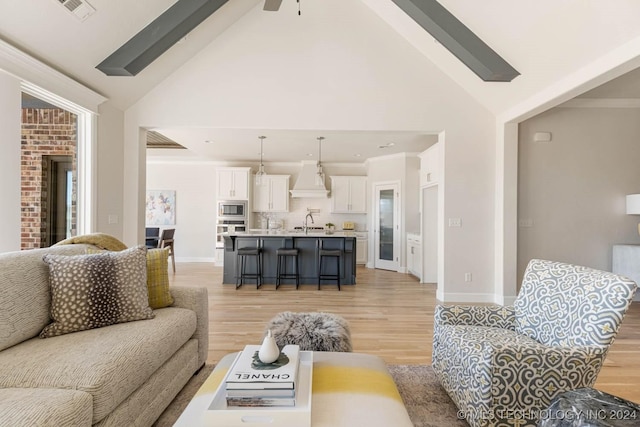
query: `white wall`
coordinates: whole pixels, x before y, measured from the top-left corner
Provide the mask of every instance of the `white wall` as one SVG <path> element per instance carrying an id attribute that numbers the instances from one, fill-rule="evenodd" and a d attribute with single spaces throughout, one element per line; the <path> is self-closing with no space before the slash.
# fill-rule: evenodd
<path id="1" fill-rule="evenodd" d="M 122 197 L 124 185 L 124 164 L 123 160 L 124 140 L 123 135 L 124 113 L 108 103 L 104 103 L 99 107 L 98 126 L 98 133 L 96 178 L 97 198 L 95 231 L 106 233 L 121 239 L 123 235 L 123 201 Z"/>
<path id="2" fill-rule="evenodd" d="M 0 71 L 0 168 L 2 175 L 0 182 L 0 198 L 2 205 L 0 212 L 0 252 L 20 250 L 21 238 L 21 145 L 21 90 L 19 80 Z"/>
<path id="3" fill-rule="evenodd" d="M 215 223 L 216 219 L 215 170 L 211 162 L 198 162 L 164 163 L 149 162 L 147 169 L 147 184 L 149 190 L 176 190 L 175 256 L 178 261 L 206 261 L 213 262 L 215 255 Z"/>
<path id="4" fill-rule="evenodd" d="M 245 163 L 227 164 L 222 165 L 218 162 L 209 162 L 181 155 L 186 153 L 182 150 L 175 152 L 178 156 L 170 157 L 158 157 L 153 155 L 156 150 L 148 150 L 149 155 L 146 170 L 146 184 L 148 189 L 159 190 L 176 190 L 176 257 L 177 261 L 213 262 L 215 254 L 216 210 L 216 168 L 223 166 L 247 167 L 252 166 L 255 171 L 258 166 Z M 316 226 L 323 226 L 328 222 L 333 222 L 339 229 L 344 221 L 355 221 L 359 230 L 367 230 L 366 214 L 330 214 L 331 198 L 290 198 L 290 212 L 273 214 L 275 218 L 284 220 L 287 228 L 303 225 L 307 207 L 320 209 L 319 213 L 313 215 Z M 292 188 L 300 170 L 301 164 L 291 163 L 273 165 L 265 162 L 266 173 L 277 175 L 291 175 L 289 188 Z M 322 164 L 326 175 L 366 175 L 364 166 Z M 253 215 L 254 222 L 252 227 L 260 228 L 257 215 Z M 330 181 L 327 177 L 327 187 L 330 188 Z"/>
<path id="5" fill-rule="evenodd" d="M 418 52 L 362 3 L 329 0 L 306 5 L 303 16 L 292 18 L 283 14 L 266 14 L 257 6 L 200 53 L 125 113 L 126 186 L 124 235 L 127 242 L 139 241 L 143 235 L 144 156 L 140 152 L 139 129 L 143 127 L 204 126 L 235 128 L 339 130 L 408 130 L 435 133 L 446 131 L 444 215 L 463 219 L 463 229 L 444 231 L 444 263 L 442 285 L 445 299 L 451 294 L 461 300 L 470 291 L 474 298 L 492 298 L 494 286 L 494 260 L 493 221 L 495 150 L 495 118 Z M 474 282 L 470 285 L 463 282 L 464 272 L 473 272 Z M 338 6 L 343 13 L 337 19 L 332 10 Z"/>
<path id="6" fill-rule="evenodd" d="M 612 245 L 618 243 L 640 243 L 637 227 L 640 217 L 625 214 L 625 194 L 640 193 L 640 169 L 637 164 L 640 157 L 640 110 L 635 108 L 555 108 L 520 124 L 519 141 L 518 216 L 520 220 L 531 220 L 532 227 L 518 226 L 518 282 L 520 282 L 526 265 L 531 258 L 541 258 L 578 264 L 609 271 L 611 267 Z M 552 132 L 552 141 L 547 143 L 533 142 L 534 132 Z"/>

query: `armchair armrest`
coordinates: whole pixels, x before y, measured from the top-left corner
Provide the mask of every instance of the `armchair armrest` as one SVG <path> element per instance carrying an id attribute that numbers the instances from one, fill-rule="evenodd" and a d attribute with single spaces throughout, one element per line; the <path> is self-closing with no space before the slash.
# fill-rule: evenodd
<path id="1" fill-rule="evenodd" d="M 515 312 L 513 306 L 473 306 L 457 305 L 449 306 L 437 305 L 435 310 L 434 325 L 436 328 L 441 325 L 454 325 L 483 326 L 514 330 L 515 324 Z"/>
<path id="2" fill-rule="evenodd" d="M 208 293 L 206 288 L 202 287 L 170 287 L 170 291 L 175 303 L 171 306 L 189 309 L 196 313 L 197 323 L 196 330 L 192 338 L 198 339 L 198 352 L 199 366 L 205 364 L 208 354 L 208 328 L 209 324 L 208 317 Z"/>
<path id="3" fill-rule="evenodd" d="M 533 346 L 522 343 L 513 342 L 508 344 L 493 346 L 487 342 L 485 350 L 493 354 L 486 359 L 491 367 L 491 392 L 495 411 L 536 410 L 545 409 L 555 396 L 565 391 L 583 387 L 591 387 L 595 382 L 607 352 L 603 347 L 552 347 L 541 344 Z M 498 418 L 512 418 L 502 416 L 498 414 Z"/>

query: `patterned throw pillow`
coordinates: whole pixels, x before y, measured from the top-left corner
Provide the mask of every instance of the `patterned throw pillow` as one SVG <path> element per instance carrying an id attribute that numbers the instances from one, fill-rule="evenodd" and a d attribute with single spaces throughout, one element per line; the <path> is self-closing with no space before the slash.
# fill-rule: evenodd
<path id="1" fill-rule="evenodd" d="M 44 262 L 49 265 L 51 293 L 51 315 L 53 322 L 45 327 L 39 337 L 44 338 L 131 321 L 154 318 L 154 314 L 148 303 L 148 293 L 146 283 L 146 249 L 143 245 L 118 252 L 108 252 L 95 254 L 66 256 L 48 254 L 43 257 Z"/>
<path id="2" fill-rule="evenodd" d="M 152 309 L 157 309 L 167 307 L 173 304 L 174 300 L 169 290 L 168 263 L 169 247 L 160 249 L 148 249 L 146 261 L 147 275 L 147 282 L 149 305 Z"/>

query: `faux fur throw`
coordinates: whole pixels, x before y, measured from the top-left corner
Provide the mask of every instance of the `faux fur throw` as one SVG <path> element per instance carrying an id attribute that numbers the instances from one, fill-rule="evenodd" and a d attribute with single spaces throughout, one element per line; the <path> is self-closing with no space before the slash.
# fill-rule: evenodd
<path id="1" fill-rule="evenodd" d="M 343 318 L 334 314 L 317 312 L 305 313 L 282 312 L 270 320 L 265 331 L 265 337 L 269 329 L 276 341 L 277 345 L 281 348 L 288 344 L 296 344 L 300 346 L 300 350 L 311 351 L 352 352 L 349 323 Z"/>

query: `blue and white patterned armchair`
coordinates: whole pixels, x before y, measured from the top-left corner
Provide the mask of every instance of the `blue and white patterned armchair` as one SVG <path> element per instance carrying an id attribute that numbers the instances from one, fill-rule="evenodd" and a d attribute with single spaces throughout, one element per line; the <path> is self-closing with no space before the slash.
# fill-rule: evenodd
<path id="1" fill-rule="evenodd" d="M 520 426 L 535 425 L 538 418 L 546 416 L 544 411 L 555 396 L 567 390 L 593 386 L 637 287 L 632 280 L 615 274 L 569 264 L 534 259 L 529 264 L 525 272 L 521 289 L 513 307 L 479 306 L 436 306 L 435 316 L 432 365 L 437 377 L 470 425 L 479 427 L 492 426 Z"/>

